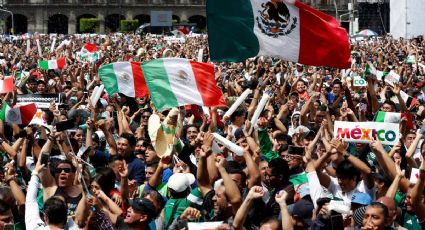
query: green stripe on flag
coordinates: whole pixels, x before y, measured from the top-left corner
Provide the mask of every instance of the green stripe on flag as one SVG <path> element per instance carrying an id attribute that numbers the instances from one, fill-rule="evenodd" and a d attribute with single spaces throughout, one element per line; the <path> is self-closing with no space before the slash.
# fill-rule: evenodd
<path id="1" fill-rule="evenodd" d="M 6 119 L 6 114 L 7 108 L 8 106 L 6 102 L 4 102 L 2 108 L 0 112 L 0 120 L 5 121 Z"/>
<path id="2" fill-rule="evenodd" d="M 159 110 L 166 108 L 178 107 L 179 105 L 177 99 L 174 94 L 170 85 L 167 72 L 166 72 L 163 61 L 158 59 L 142 64 L 142 69 L 150 94 L 156 108 Z"/>
<path id="3" fill-rule="evenodd" d="M 115 74 L 113 64 L 108 64 L 100 67 L 98 72 L 104 86 L 109 96 L 113 96 L 115 93 L 119 93 L 118 83 L 117 81 L 117 77 Z"/>
<path id="4" fill-rule="evenodd" d="M 258 39 L 253 31 L 255 22 L 252 6 L 250 1 L 246 0 L 208 0 L 206 6 L 207 16 L 208 40 L 210 53 L 212 61 L 222 61 L 239 62 L 251 57 L 256 56 L 259 52 L 260 48 Z"/>
<path id="5" fill-rule="evenodd" d="M 363 77 L 365 80 L 366 76 L 367 76 L 371 74 L 371 72 L 369 64 L 367 64 L 365 70 L 363 74 Z"/>
<path id="6" fill-rule="evenodd" d="M 48 65 L 48 61 L 40 61 L 39 64 L 40 68 L 42 68 L 44 70 L 48 70 L 49 69 Z"/>
<path id="7" fill-rule="evenodd" d="M 385 120 L 385 114 L 387 113 L 380 111 L 378 111 L 378 112 L 375 119 L 376 122 L 384 122 Z"/>

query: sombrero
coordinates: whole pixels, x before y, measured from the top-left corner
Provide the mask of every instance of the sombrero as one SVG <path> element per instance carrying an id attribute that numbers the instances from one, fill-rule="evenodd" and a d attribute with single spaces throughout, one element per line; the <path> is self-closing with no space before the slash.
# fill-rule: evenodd
<path id="1" fill-rule="evenodd" d="M 154 148 L 158 157 L 162 158 L 162 157 L 171 155 L 175 145 L 178 143 L 178 139 L 175 137 L 178 117 L 179 115 L 179 109 L 173 108 L 168 114 L 164 121 L 161 124 L 159 115 L 154 114 L 150 116 L 148 123 L 148 131 Z"/>

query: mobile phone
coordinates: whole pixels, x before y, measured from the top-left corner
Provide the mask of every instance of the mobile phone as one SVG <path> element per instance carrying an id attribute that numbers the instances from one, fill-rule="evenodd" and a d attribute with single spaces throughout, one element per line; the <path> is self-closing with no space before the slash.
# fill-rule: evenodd
<path id="1" fill-rule="evenodd" d="M 344 225 L 343 218 L 341 214 L 337 214 L 339 215 L 333 215 L 330 217 L 331 223 L 331 229 L 334 230 L 344 229 Z"/>
<path id="2" fill-rule="evenodd" d="M 65 130 L 74 128 L 75 124 L 75 120 L 73 119 L 69 119 L 71 120 L 68 120 L 56 123 L 56 128 L 57 132 L 60 132 Z"/>
<path id="3" fill-rule="evenodd" d="M 88 92 L 86 91 L 84 91 L 84 95 L 87 99 L 88 95 Z"/>
<path id="4" fill-rule="evenodd" d="M 66 104 L 59 104 L 58 107 L 58 109 L 65 109 L 69 106 Z"/>
<path id="5" fill-rule="evenodd" d="M 47 166 L 50 156 L 48 153 L 42 153 L 41 156 L 41 164 L 45 164 L 43 165 Z"/>

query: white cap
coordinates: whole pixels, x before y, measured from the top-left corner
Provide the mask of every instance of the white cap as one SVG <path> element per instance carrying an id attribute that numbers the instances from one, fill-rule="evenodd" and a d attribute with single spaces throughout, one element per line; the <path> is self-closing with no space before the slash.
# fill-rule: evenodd
<path id="1" fill-rule="evenodd" d="M 189 173 L 175 173 L 169 178 L 167 186 L 176 192 L 181 192 L 185 191 L 188 187 L 195 182 L 195 178 L 193 174 Z"/>

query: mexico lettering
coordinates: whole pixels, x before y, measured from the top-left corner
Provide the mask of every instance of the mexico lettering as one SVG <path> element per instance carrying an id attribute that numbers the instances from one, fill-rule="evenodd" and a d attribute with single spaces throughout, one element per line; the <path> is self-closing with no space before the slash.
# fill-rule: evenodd
<path id="1" fill-rule="evenodd" d="M 383 144 L 392 145 L 396 144 L 399 139 L 399 124 L 393 123 L 371 122 L 348 122 L 336 121 L 334 129 L 334 136 L 345 140 L 349 142 L 368 143 L 372 141 L 376 138 L 380 140 Z"/>

